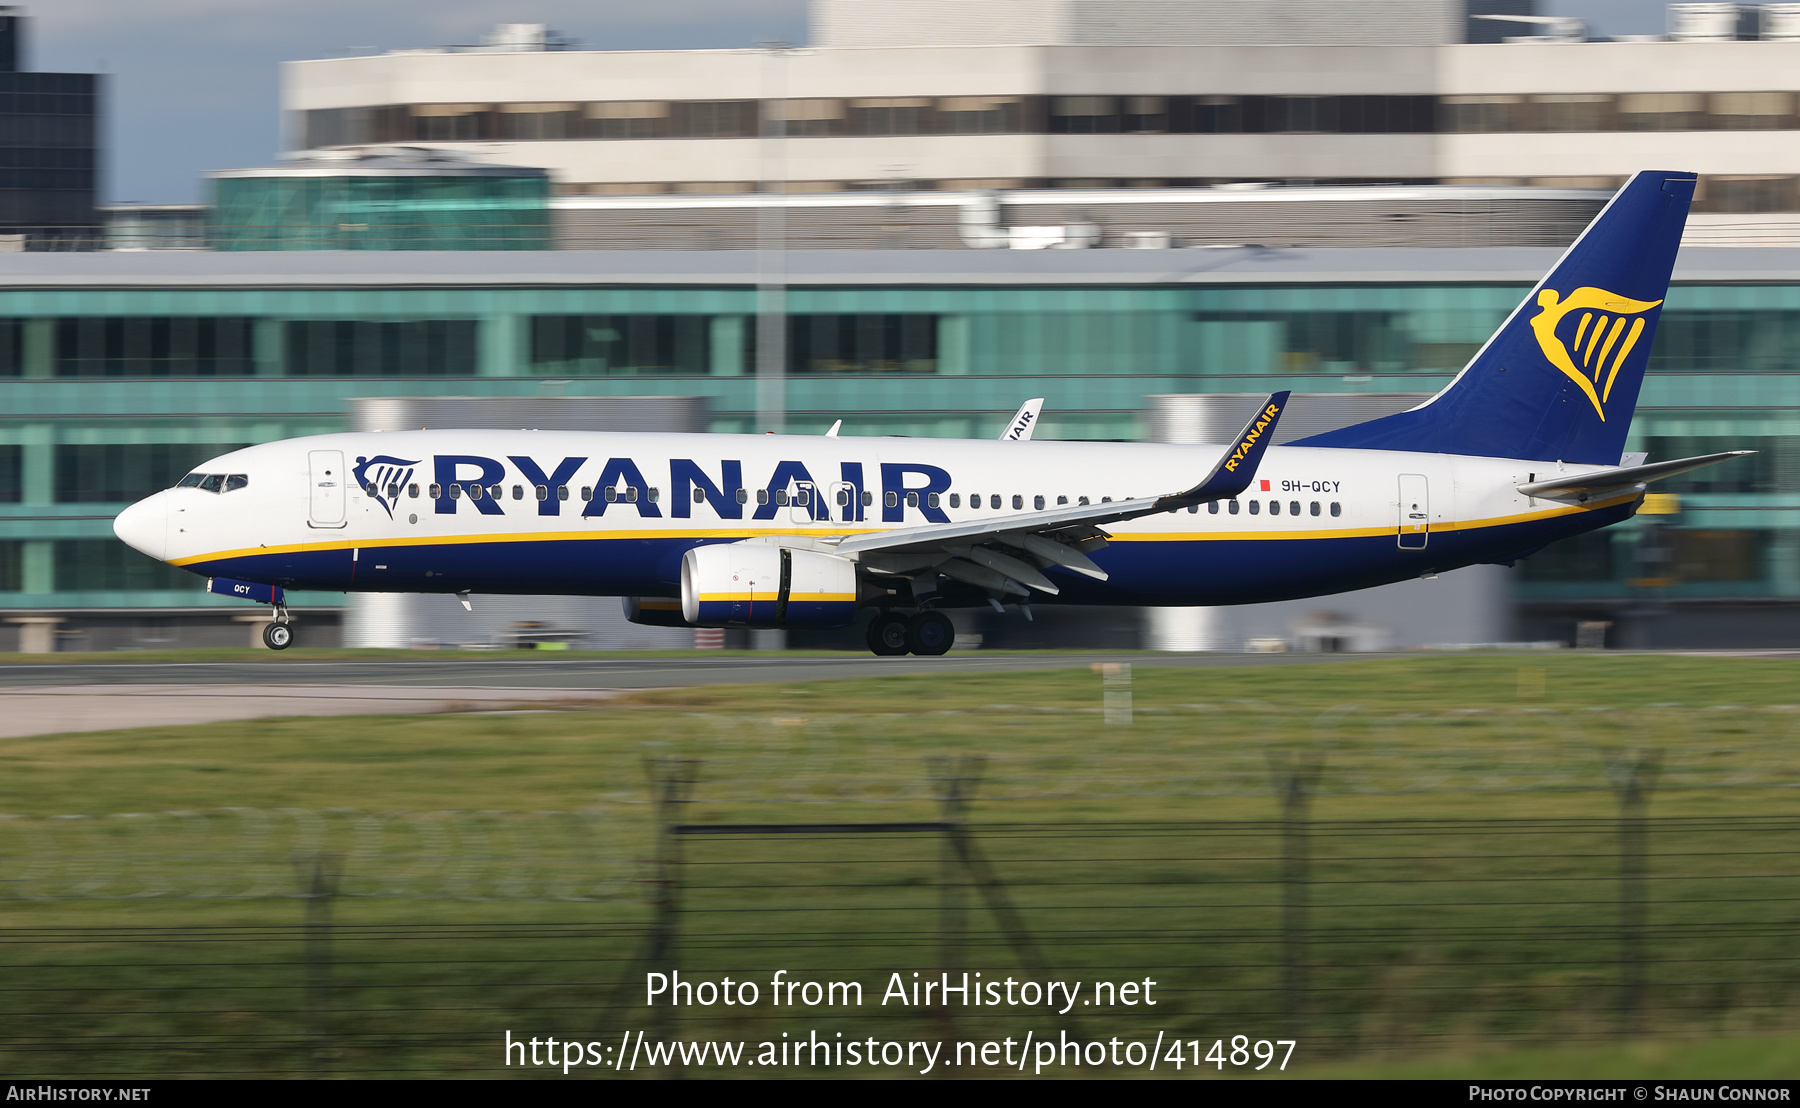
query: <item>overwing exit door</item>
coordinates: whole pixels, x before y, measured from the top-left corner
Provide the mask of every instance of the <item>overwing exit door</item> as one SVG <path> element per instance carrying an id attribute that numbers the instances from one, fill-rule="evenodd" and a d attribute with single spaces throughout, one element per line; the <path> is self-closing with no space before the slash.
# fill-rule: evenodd
<path id="1" fill-rule="evenodd" d="M 1398 476 L 1399 492 L 1397 531 L 1399 549 L 1421 550 L 1426 547 L 1429 536 L 1428 478 L 1418 474 L 1402 474 Z"/>
<path id="2" fill-rule="evenodd" d="M 346 525 L 346 477 L 343 452 L 334 450 L 308 451 L 309 473 L 309 524 L 314 527 L 340 528 Z"/>

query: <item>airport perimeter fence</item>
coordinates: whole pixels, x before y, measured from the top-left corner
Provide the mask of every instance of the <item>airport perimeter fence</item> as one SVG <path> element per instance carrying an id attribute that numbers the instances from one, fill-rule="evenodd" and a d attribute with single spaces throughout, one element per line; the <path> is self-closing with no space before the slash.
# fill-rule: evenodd
<path id="1" fill-rule="evenodd" d="M 1028 727 L 1031 711 L 814 719 L 697 717 L 693 734 L 643 747 L 642 774 L 581 813 L 253 810 L 0 819 L 0 1067 L 13 1076 L 562 1075 L 505 1044 L 549 1037 L 595 1045 L 569 1076 L 719 1072 L 671 1044 L 877 1041 L 970 1044 L 969 1077 L 984 1044 L 1050 1039 L 1066 1047 L 1045 1073 L 1104 1073 L 1157 1059 L 1210 1073 L 1255 1070 L 1264 1044 L 1297 1042 L 1291 1064 L 1524 1043 L 1566 1045 L 1625 1035 L 1718 1035 L 1794 1029 L 1800 1006 L 1800 826 L 1793 709 L 1542 713 L 1289 714 L 1279 742 L 1218 745 L 1206 768 L 1122 742 L 1126 728 L 1190 732 L 1202 719 L 1233 730 L 1272 711 L 1254 704 L 1133 713 L 1117 702 L 1079 719 L 1107 752 L 967 755 L 909 750 L 929 724 Z M 913 1004 L 915 984 L 945 982 L 999 988 L 993 1004 Z M 857 1073 L 828 1048 L 766 1074 L 840 1076 Z M 724 1004 L 724 979 L 758 986 L 753 1002 Z"/>

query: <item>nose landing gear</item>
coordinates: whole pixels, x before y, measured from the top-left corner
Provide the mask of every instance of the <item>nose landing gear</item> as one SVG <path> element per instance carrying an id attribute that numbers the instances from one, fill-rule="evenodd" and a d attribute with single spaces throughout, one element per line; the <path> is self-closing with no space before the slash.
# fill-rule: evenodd
<path id="1" fill-rule="evenodd" d="M 882 612 L 870 623 L 867 630 L 867 642 L 871 651 L 878 656 L 898 656 L 910 653 L 921 656 L 938 656 L 947 653 L 954 643 L 955 631 L 951 620 L 939 611 L 924 611 L 910 616 L 892 612 Z"/>

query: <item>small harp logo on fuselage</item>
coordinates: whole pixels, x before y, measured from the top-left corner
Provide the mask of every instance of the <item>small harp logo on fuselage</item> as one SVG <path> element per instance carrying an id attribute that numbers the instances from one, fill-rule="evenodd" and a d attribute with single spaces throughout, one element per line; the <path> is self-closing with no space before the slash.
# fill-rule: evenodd
<path id="1" fill-rule="evenodd" d="M 403 487 L 410 482 L 419 463 L 384 455 L 358 458 L 352 475 L 360 488 L 383 507 L 391 518 Z"/>

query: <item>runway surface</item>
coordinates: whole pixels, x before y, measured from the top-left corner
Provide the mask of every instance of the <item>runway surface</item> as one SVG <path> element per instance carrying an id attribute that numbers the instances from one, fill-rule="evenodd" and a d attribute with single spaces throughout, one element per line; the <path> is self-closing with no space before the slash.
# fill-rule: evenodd
<path id="1" fill-rule="evenodd" d="M 964 674 L 1086 668 L 1093 663 L 1124 661 L 1141 668 L 1196 668 L 1341 663 L 1400 655 L 1093 653 L 1029 653 L 973 652 L 937 658 L 809 655 L 637 657 L 555 660 L 498 653 L 488 658 L 311 661 L 296 658 L 190 663 L 17 663 L 0 666 L 0 689 L 102 685 L 297 685 L 488 688 L 632 689 L 859 678 L 898 675 Z"/>
<path id="2" fill-rule="evenodd" d="M 595 706 L 625 690 L 859 678 L 886 675 L 970 674 L 1085 668 L 1096 662 L 1125 661 L 1144 668 L 1319 664 L 1331 655 L 1005 654 L 995 652 L 938 658 L 792 655 L 545 660 L 499 653 L 491 659 L 307 661 L 298 657 L 191 663 L 20 663 L 0 666 L 0 739 L 148 726 L 190 725 L 280 717 L 511 710 L 559 710 Z"/>

